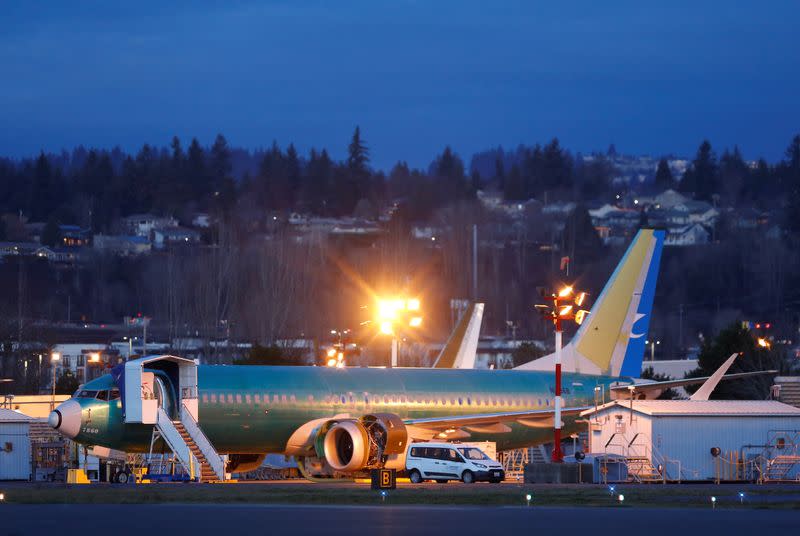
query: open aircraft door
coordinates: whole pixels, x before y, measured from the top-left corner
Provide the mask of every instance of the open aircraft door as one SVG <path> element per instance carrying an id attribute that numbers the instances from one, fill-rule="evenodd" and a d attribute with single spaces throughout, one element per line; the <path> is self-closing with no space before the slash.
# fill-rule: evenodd
<path id="1" fill-rule="evenodd" d="M 158 408 L 161 407 L 176 419 L 184 407 L 196 422 L 199 418 L 198 410 L 197 365 L 193 360 L 174 356 L 163 355 L 144 357 L 126 362 L 112 372 L 122 395 L 124 419 L 126 423 L 156 424 Z"/>

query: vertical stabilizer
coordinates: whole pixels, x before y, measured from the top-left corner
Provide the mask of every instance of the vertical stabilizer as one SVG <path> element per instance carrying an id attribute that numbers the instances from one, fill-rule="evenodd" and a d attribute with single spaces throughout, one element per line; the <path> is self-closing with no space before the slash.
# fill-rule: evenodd
<path id="1" fill-rule="evenodd" d="M 447 342 L 434 363 L 433 368 L 463 368 L 470 369 L 474 367 L 484 307 L 484 303 L 471 303 L 464 312 Z"/>
<path id="2" fill-rule="evenodd" d="M 563 371 L 635 377 L 640 375 L 650 317 L 665 234 L 663 230 L 641 229 L 634 238 L 602 292 L 595 301 L 590 313 L 572 340 L 562 351 Z M 516 368 L 527 370 L 552 370 L 554 363 L 554 355 L 549 355 Z"/>

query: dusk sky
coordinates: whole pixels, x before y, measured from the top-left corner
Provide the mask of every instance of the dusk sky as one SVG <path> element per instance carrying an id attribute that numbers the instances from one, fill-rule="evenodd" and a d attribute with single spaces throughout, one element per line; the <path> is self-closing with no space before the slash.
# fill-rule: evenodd
<path id="1" fill-rule="evenodd" d="M 0 12 L 0 154 L 17 157 L 85 145 L 135 150 L 145 142 L 166 146 L 173 135 L 210 144 L 219 131 L 234 145 L 248 148 L 293 142 L 303 151 L 324 146 L 341 159 L 354 126 L 360 124 L 376 167 L 387 168 L 400 159 L 425 167 L 447 143 L 468 161 L 473 152 L 499 145 L 509 148 L 557 137 L 572 151 L 604 150 L 613 142 L 620 152 L 692 155 L 704 136 L 718 149 L 738 143 L 746 158 L 780 159 L 792 136 L 800 131 L 800 1 L 784 0 L 729 2 L 721 1 L 615 2 L 338 1 L 294 2 L 125 2 L 61 2 L 1 1 Z"/>

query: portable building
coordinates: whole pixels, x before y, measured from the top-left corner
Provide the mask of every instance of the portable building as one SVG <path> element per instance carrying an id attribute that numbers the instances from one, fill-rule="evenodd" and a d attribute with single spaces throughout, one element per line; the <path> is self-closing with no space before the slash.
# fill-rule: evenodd
<path id="1" fill-rule="evenodd" d="M 0 480 L 29 480 L 31 475 L 31 449 L 30 424 L 34 419 L 14 410 L 4 408 L 0 408 Z"/>
<path id="2" fill-rule="evenodd" d="M 611 454 L 627 458 L 629 475 L 638 480 L 733 480 L 754 477 L 759 473 L 777 480 L 796 479 L 800 468 L 800 409 L 777 401 L 617 400 L 581 413 L 589 427 L 589 451 L 595 454 Z M 780 457 L 781 463 L 770 462 Z"/>

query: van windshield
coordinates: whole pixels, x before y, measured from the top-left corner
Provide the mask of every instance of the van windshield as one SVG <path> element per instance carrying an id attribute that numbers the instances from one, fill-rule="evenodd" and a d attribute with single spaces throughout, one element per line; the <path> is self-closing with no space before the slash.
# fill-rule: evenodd
<path id="1" fill-rule="evenodd" d="M 485 460 L 489 458 L 484 452 L 477 448 L 471 447 L 467 447 L 465 448 L 459 448 L 459 450 L 464 456 L 466 458 L 470 460 Z"/>

